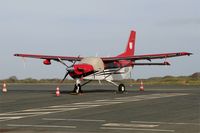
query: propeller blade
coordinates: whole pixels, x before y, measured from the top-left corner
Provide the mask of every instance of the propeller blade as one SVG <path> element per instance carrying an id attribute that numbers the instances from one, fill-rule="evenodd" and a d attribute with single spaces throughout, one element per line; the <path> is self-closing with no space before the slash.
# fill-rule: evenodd
<path id="1" fill-rule="evenodd" d="M 73 62 L 74 63 L 70 66 L 69 66 L 63 61 L 59 58 L 58 59 L 59 62 L 67 67 L 66 71 L 67 69 L 67 71 L 63 79 L 60 83 L 63 83 L 66 78 L 70 72 L 70 71 L 74 71 L 74 69 L 72 68 L 75 64 L 77 61 L 77 60 Z M 79 54 L 78 59 L 80 56 Z"/>
<path id="2" fill-rule="evenodd" d="M 69 67 L 73 67 L 77 61 L 78 60 L 74 61 L 72 65 Z M 79 54 L 78 59 L 80 56 Z"/>
<path id="3" fill-rule="evenodd" d="M 26 59 L 23 57 L 22 57 L 24 68 L 26 68 Z"/>
<path id="4" fill-rule="evenodd" d="M 67 76 L 68 76 L 69 72 L 66 72 L 66 73 L 62 81 L 60 82 L 63 83 Z"/>
<path id="5" fill-rule="evenodd" d="M 59 58 L 58 57 L 59 62 L 65 66 L 68 67 L 68 65 L 63 61 Z"/>
<path id="6" fill-rule="evenodd" d="M 74 61 L 72 65 L 73 67 L 77 61 Z"/>

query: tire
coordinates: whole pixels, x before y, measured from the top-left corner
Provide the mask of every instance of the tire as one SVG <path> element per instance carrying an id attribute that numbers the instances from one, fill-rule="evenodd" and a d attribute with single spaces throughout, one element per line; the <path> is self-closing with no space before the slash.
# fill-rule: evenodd
<path id="1" fill-rule="evenodd" d="M 74 93 L 79 94 L 81 91 L 82 93 L 81 89 L 81 85 L 79 84 L 76 85 L 75 83 L 74 89 Z"/>
<path id="2" fill-rule="evenodd" d="M 122 93 L 125 92 L 125 85 L 124 84 L 120 84 L 118 87 L 118 91 Z"/>

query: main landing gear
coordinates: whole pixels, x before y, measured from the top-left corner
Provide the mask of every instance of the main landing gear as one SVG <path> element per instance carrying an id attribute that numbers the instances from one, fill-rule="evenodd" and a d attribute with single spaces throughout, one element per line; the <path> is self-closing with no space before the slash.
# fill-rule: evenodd
<path id="1" fill-rule="evenodd" d="M 125 90 L 125 85 L 123 84 L 119 84 L 119 85 L 116 83 L 110 80 L 105 80 L 108 82 L 118 87 L 118 92 L 123 93 L 127 90 Z"/>
<path id="2" fill-rule="evenodd" d="M 118 87 L 118 91 L 122 93 L 125 92 L 125 85 L 124 84 L 120 84 Z"/>
<path id="3" fill-rule="evenodd" d="M 80 79 L 76 79 L 76 84 L 75 82 L 73 93 L 77 94 L 82 93 L 82 91 L 81 87 L 87 84 L 93 80 L 91 80 L 81 85 L 81 83 Z M 124 84 L 119 84 L 119 85 L 116 83 L 110 80 L 105 80 L 108 82 L 118 87 L 118 92 L 123 93 L 126 91 L 125 86 Z"/>

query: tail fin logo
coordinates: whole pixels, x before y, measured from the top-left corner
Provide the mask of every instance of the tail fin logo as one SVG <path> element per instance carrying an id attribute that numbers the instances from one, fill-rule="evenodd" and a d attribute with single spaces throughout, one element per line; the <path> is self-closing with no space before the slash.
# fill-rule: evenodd
<path id="1" fill-rule="evenodd" d="M 133 56 L 135 51 L 135 40 L 136 32 L 135 31 L 131 31 L 129 39 L 126 45 L 126 48 L 124 52 L 118 55 L 118 57 L 124 57 L 129 56 Z"/>
<path id="2" fill-rule="evenodd" d="M 132 49 L 133 47 L 133 43 L 131 41 L 129 44 L 129 48 Z"/>

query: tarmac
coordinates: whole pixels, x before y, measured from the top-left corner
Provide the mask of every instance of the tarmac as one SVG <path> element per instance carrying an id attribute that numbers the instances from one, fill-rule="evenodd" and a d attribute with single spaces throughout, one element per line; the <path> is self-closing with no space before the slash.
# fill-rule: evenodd
<path id="1" fill-rule="evenodd" d="M 145 91 L 139 91 L 139 86 L 127 86 L 127 92 L 122 94 L 117 92 L 117 88 L 112 86 L 104 85 L 88 85 L 83 87 L 83 93 L 78 95 L 71 93 L 73 86 L 64 85 L 60 86 L 61 94 L 58 98 L 55 95 L 56 85 L 7 85 L 7 93 L 0 92 L 0 133 L 32 133 L 36 132 L 51 133 L 62 133 L 66 132 L 75 133 L 91 133 L 95 132 L 102 133 L 120 133 L 124 132 L 129 133 L 200 133 L 200 86 L 162 85 L 148 86 L 144 86 Z"/>

